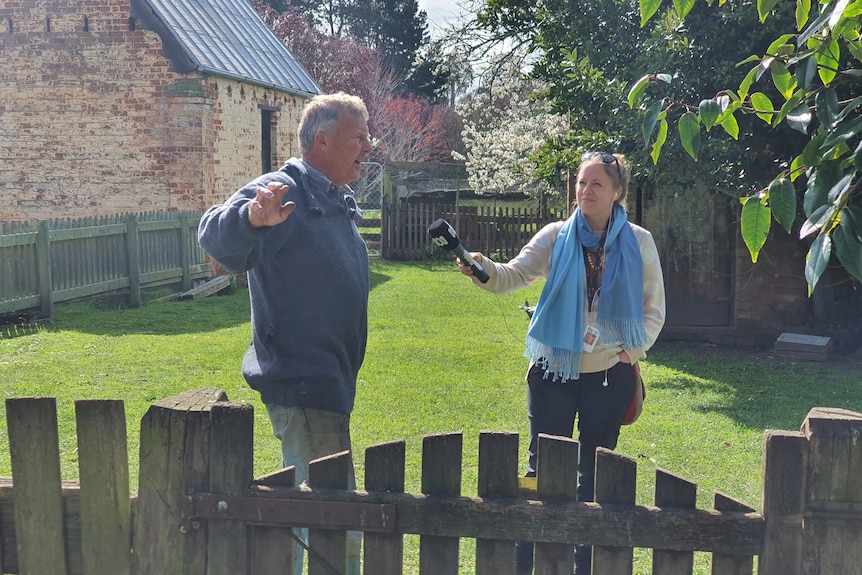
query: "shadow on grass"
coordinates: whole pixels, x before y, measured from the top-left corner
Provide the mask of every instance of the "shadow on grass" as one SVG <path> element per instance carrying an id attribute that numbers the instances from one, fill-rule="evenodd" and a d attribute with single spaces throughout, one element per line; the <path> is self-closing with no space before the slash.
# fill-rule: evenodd
<path id="1" fill-rule="evenodd" d="M 762 349 L 722 348 L 704 344 L 659 341 L 649 353 L 646 363 L 667 368 L 673 373 L 668 377 L 661 376 L 647 383 L 648 387 L 673 391 L 702 397 L 695 409 L 721 413 L 745 427 L 757 429 L 798 430 L 810 410 L 814 407 L 833 407 L 862 412 L 862 366 L 857 362 L 840 358 L 830 362 L 816 362 L 786 358 Z"/>
<path id="2" fill-rule="evenodd" d="M 76 303 L 55 307 L 53 322 L 17 326 L 0 332 L 0 339 L 6 339 L 34 333 L 40 330 L 66 330 L 97 335 L 118 336 L 139 334 L 176 335 L 191 333 L 203 333 L 237 327 L 250 322 L 250 308 L 247 288 L 236 288 L 232 292 L 195 300 L 175 301 L 147 301 L 139 308 L 130 308 L 124 305 L 105 301 L 92 301 Z M 389 281 L 392 276 L 373 270 L 373 263 L 370 272 L 370 284 L 373 289 Z"/>

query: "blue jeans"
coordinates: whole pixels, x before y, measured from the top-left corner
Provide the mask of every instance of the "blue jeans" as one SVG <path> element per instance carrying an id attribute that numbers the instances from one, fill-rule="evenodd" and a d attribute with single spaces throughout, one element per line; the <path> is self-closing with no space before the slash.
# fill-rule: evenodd
<path id="1" fill-rule="evenodd" d="M 606 372 L 582 373 L 577 380 L 562 382 L 544 378 L 543 369 L 533 366 L 528 373 L 527 407 L 530 431 L 529 458 L 526 477 L 536 476 L 538 434 L 572 437 L 577 419 L 579 448 L 577 501 L 594 501 L 596 447 L 616 448 L 620 430 L 631 400 L 634 389 L 634 373 L 632 365 L 620 362 Z M 531 542 L 516 542 L 516 571 L 518 575 L 532 572 L 533 546 Z M 575 574 L 590 574 L 592 546 L 580 545 L 575 550 Z"/>
<path id="2" fill-rule="evenodd" d="M 284 467 L 295 467 L 296 486 L 308 480 L 309 464 L 312 460 L 346 450 L 352 451 L 349 427 L 350 415 L 314 409 L 267 404 L 266 406 L 275 437 L 280 440 Z M 348 570 L 346 575 L 360 575 L 360 550 L 362 533 L 357 531 L 348 531 L 347 558 Z M 297 542 L 294 558 L 293 575 L 302 575 L 304 550 Z M 308 529 L 298 527 L 294 532 L 307 543 L 308 539 Z M 355 475 L 351 464 L 348 488 L 355 489 Z"/>

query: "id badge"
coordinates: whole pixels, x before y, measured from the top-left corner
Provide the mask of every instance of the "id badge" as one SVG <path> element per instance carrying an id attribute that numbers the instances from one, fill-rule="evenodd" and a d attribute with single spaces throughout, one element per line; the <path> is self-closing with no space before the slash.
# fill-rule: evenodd
<path id="1" fill-rule="evenodd" d="M 583 343 L 583 350 L 586 352 L 592 352 L 594 348 L 598 341 L 600 333 L 598 329 L 592 325 L 587 325 L 584 330 Z"/>

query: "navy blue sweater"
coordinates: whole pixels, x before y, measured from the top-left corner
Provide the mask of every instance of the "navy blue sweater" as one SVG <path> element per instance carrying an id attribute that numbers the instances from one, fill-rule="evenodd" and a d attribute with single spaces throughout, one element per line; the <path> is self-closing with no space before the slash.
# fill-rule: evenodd
<path id="1" fill-rule="evenodd" d="M 249 385 L 259 392 L 264 403 L 348 413 L 353 410 L 357 375 L 363 361 L 367 342 L 367 313 L 369 282 L 367 249 L 354 222 L 357 216 L 341 190 L 333 187 L 327 179 L 298 159 L 292 158 L 278 171 L 263 175 L 239 190 L 224 203 L 212 207 L 202 216 L 198 231 L 199 244 L 216 260 L 234 272 L 248 272 L 251 306 L 252 342 L 242 362 L 242 372 Z M 283 199 L 296 202 L 296 208 L 286 221 L 274 227 L 252 228 L 248 220 L 248 205 L 258 187 L 273 181 L 283 182 L 291 187 Z"/>

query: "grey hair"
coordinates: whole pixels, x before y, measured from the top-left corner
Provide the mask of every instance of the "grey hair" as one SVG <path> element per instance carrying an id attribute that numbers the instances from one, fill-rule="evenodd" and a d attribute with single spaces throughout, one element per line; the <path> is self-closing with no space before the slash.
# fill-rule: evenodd
<path id="1" fill-rule="evenodd" d="M 306 103 L 297 132 L 302 155 L 308 153 L 312 148 L 316 134 L 322 132 L 328 132 L 337 122 L 342 113 L 352 114 L 363 118 L 367 122 L 369 117 L 367 109 L 361 98 L 341 92 L 330 94 L 316 95 Z"/>

